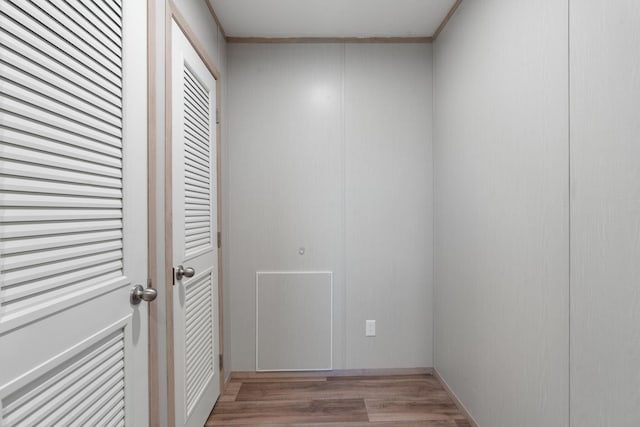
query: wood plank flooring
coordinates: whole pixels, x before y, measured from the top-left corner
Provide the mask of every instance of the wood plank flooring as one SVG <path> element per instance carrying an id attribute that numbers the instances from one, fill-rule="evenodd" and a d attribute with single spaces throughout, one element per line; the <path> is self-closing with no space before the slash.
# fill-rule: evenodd
<path id="1" fill-rule="evenodd" d="M 257 375 L 250 378 L 232 379 L 226 386 L 207 422 L 206 426 L 251 426 L 266 425 L 363 427 L 368 426 L 388 427 L 393 426 L 472 427 L 434 376 L 428 374 L 377 376 L 308 376 L 277 376 L 273 374 Z"/>

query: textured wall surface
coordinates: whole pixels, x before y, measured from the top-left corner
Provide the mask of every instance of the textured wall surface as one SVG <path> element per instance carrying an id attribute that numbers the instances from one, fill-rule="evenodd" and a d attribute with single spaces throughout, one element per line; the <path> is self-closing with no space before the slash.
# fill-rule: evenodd
<path id="1" fill-rule="evenodd" d="M 465 1 L 435 44 L 434 66 L 435 80 L 434 158 L 435 176 L 435 367 L 482 427 L 551 427 L 568 425 L 569 259 L 568 132 L 567 3 L 554 1 L 485 1 Z"/>
<path id="2" fill-rule="evenodd" d="M 431 133 L 432 129 L 432 66 L 430 45 L 347 45 L 345 65 L 345 143 L 346 179 L 345 183 L 346 237 L 347 366 L 355 368 L 375 368 L 432 366 L 433 316 L 432 306 L 433 188 Z M 364 319 L 377 319 L 377 337 L 373 339 L 364 336 Z"/>
<path id="3" fill-rule="evenodd" d="M 334 272 L 333 368 L 411 367 L 432 365 L 431 250 L 432 211 L 431 188 L 431 50 L 426 44 L 394 45 L 292 44 L 284 45 L 229 45 L 229 220 L 229 267 L 225 273 L 231 294 L 231 348 L 232 370 L 255 370 L 255 272 L 261 270 L 326 270 Z M 378 335 L 374 338 L 364 338 L 365 319 L 377 319 Z M 304 256 L 297 252 L 305 247 Z"/>
<path id="4" fill-rule="evenodd" d="M 573 427 L 634 427 L 640 425 L 640 54 L 640 4 L 633 0 L 610 1 L 593 0 L 588 2 L 572 1 L 570 10 L 571 60 L 571 300 L 571 415 Z"/>

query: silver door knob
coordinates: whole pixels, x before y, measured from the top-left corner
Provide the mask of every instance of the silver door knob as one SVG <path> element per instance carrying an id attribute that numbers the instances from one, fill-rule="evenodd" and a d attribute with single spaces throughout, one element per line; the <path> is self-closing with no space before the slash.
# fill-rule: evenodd
<path id="1" fill-rule="evenodd" d="M 131 289 L 130 296 L 130 301 L 132 305 L 138 305 L 141 301 L 145 301 L 150 302 L 156 299 L 157 295 L 157 290 L 153 288 L 149 287 L 145 288 L 141 285 L 136 285 Z"/>
<path id="2" fill-rule="evenodd" d="M 190 267 L 186 267 L 186 268 L 181 265 L 180 265 L 176 268 L 175 273 L 177 281 L 178 280 L 182 280 L 183 276 L 189 278 L 194 276 L 195 272 L 194 268 Z"/>

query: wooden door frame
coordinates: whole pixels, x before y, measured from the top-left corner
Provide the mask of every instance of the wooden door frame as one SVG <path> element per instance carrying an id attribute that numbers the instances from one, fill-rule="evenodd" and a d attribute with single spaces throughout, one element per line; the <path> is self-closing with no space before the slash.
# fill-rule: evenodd
<path id="1" fill-rule="evenodd" d="M 147 233 L 148 243 L 147 252 L 148 256 L 147 267 L 148 286 L 158 288 L 157 272 L 157 248 L 156 223 L 157 219 L 156 204 L 156 151 L 157 147 L 156 140 L 157 136 L 156 131 L 157 118 L 156 113 L 156 68 L 155 64 L 156 56 L 156 0 L 147 0 L 147 174 L 147 213 L 148 217 L 147 226 Z M 160 425 L 158 349 L 158 330 L 157 326 L 158 312 L 158 302 L 149 304 L 148 315 L 148 357 L 149 425 L 155 426 Z"/>
<path id="2" fill-rule="evenodd" d="M 165 36 L 165 162 L 164 166 L 165 178 L 164 182 L 165 210 L 165 293 L 167 360 L 167 403 L 168 425 L 175 426 L 175 392 L 173 294 L 173 235 L 172 188 L 172 77 L 171 69 L 172 57 L 172 20 L 176 23 L 216 81 L 216 110 L 220 111 L 221 101 L 221 76 L 216 66 L 175 4 L 172 0 L 166 0 Z M 221 176 L 221 121 L 216 120 L 216 164 L 217 214 L 217 231 L 221 231 L 221 218 L 222 212 L 221 205 L 222 195 L 220 190 Z M 224 355 L 223 342 L 223 317 L 222 268 L 222 250 L 218 247 L 218 323 L 219 327 L 218 342 L 219 353 Z M 224 385 L 224 372 L 220 368 L 220 388 L 221 392 Z"/>

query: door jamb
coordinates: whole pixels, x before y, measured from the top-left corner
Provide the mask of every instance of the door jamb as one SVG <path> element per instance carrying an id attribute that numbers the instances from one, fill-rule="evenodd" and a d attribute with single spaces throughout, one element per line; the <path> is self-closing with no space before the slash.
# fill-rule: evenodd
<path id="1" fill-rule="evenodd" d="M 147 174 L 147 239 L 147 253 L 148 257 L 147 266 L 148 287 L 158 288 L 157 271 L 157 251 L 156 246 L 157 242 L 156 229 L 157 216 L 156 207 L 156 151 L 157 147 L 156 138 L 156 49 L 156 0 L 147 0 Z M 158 311 L 158 302 L 149 304 L 148 313 L 148 364 L 149 424 L 156 427 L 160 423 L 159 392 L 158 345 L 158 329 L 157 325 Z"/>

